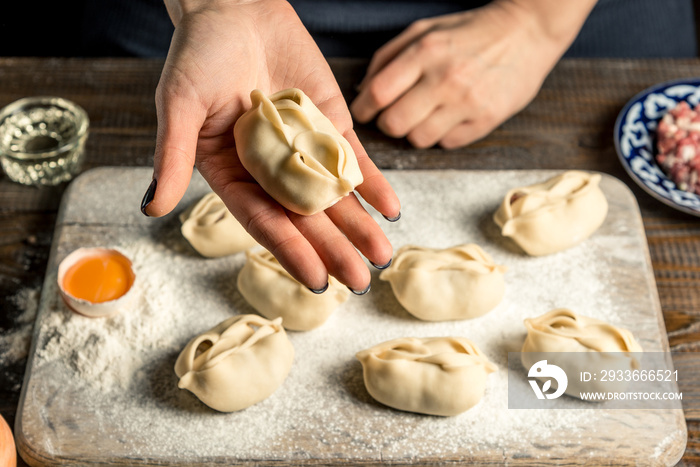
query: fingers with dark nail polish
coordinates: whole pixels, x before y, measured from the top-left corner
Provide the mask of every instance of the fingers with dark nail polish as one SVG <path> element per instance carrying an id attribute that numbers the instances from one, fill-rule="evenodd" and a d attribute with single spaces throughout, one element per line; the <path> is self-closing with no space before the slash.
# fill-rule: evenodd
<path id="1" fill-rule="evenodd" d="M 371 288 L 371 284 L 369 284 L 364 290 L 358 291 L 355 290 L 349 287 L 348 288 L 352 293 L 359 296 L 367 294 L 370 290 Z"/>
<path id="2" fill-rule="evenodd" d="M 401 217 L 401 212 L 399 212 L 399 214 L 395 217 L 391 218 L 383 215 L 383 216 L 386 220 L 390 222 L 394 222 L 398 221 Z"/>
<path id="3" fill-rule="evenodd" d="M 371 265 L 375 268 L 379 270 L 383 270 L 388 268 L 392 263 L 393 259 L 390 259 L 386 264 L 382 265 L 378 265 L 371 261 L 370 262 Z"/>
<path id="4" fill-rule="evenodd" d="M 319 289 L 315 289 L 309 288 L 310 291 L 315 294 L 321 294 L 325 292 L 329 287 L 329 283 L 327 282 L 325 286 Z"/>
<path id="5" fill-rule="evenodd" d="M 141 205 L 141 211 L 145 216 L 150 217 L 146 211 L 147 206 L 153 201 L 157 185 L 157 180 L 153 179 L 146 192 L 142 200 Z"/>

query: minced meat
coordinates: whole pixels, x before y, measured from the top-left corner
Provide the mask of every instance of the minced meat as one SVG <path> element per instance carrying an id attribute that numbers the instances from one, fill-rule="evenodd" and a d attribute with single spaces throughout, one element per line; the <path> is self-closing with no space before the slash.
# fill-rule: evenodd
<path id="1" fill-rule="evenodd" d="M 679 189 L 700 195 L 700 182 L 699 178 L 700 166 L 700 106 L 693 108 L 686 102 L 681 102 L 662 118 L 658 125 L 657 132 L 657 143 L 658 153 L 656 158 L 661 167 L 676 184 Z"/>

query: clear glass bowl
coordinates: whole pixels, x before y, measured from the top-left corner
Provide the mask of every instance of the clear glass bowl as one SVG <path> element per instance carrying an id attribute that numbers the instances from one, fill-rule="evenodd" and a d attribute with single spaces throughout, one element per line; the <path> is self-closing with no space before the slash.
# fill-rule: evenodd
<path id="1" fill-rule="evenodd" d="M 80 171 L 84 155 L 84 148 L 88 133 L 89 119 L 84 109 L 74 103 L 59 97 L 29 97 L 13 102 L 0 110 L 0 162 L 5 173 L 12 180 L 29 186 L 55 185 L 69 180 Z"/>

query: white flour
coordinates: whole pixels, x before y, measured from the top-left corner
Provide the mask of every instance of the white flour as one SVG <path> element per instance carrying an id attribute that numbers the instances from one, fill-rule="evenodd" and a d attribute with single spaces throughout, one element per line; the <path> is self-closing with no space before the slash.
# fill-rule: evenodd
<path id="1" fill-rule="evenodd" d="M 496 309 L 475 320 L 437 323 L 418 321 L 405 312 L 394 298 L 390 286 L 373 275 L 372 291 L 365 297 L 351 297 L 322 327 L 309 332 L 289 333 L 295 349 L 295 362 L 289 377 L 278 391 L 263 402 L 237 413 L 219 414 L 205 407 L 189 393 L 178 389 L 173 367 L 176 356 L 190 338 L 236 313 L 254 312 L 236 290 L 236 276 L 245 259 L 242 254 L 220 259 L 204 259 L 191 252 L 176 231 L 157 239 L 133 229 L 118 247 L 134 262 L 136 304 L 110 319 L 90 319 L 69 312 L 56 293 L 55 268 L 44 290 L 39 343 L 34 362 L 34 372 L 48 371 L 50 387 L 31 386 L 30 391 L 64 391 L 111 434 L 108 448 L 113 455 L 180 460 L 223 457 L 249 459 L 350 459 L 407 461 L 450 455 L 462 457 L 488 452 L 507 457 L 534 445 L 579 445 L 600 416 L 597 410 L 508 410 L 507 405 L 507 351 L 519 351 L 526 333 L 521 320 L 558 307 L 568 307 L 579 313 L 633 329 L 644 345 L 658 339 L 655 316 L 639 316 L 631 321 L 628 297 L 614 286 L 616 280 L 606 243 L 624 240 L 616 218 L 607 221 L 605 232 L 566 252 L 541 258 L 527 258 L 500 237 L 489 216 L 499 201 L 489 180 L 469 187 L 477 194 L 467 198 L 460 189 L 441 194 L 440 186 L 451 181 L 435 180 L 435 187 L 418 186 L 419 178 L 404 177 L 394 182 L 404 201 L 403 217 L 396 225 L 380 221 L 395 248 L 408 243 L 441 247 L 475 241 L 510 270 L 506 274 L 506 297 Z M 461 335 L 473 340 L 500 369 L 491 378 L 482 402 L 462 415 L 449 418 L 423 416 L 391 410 L 374 402 L 364 389 L 360 364 L 354 358 L 355 352 L 395 337 Z M 60 440 L 46 441 L 48 450 L 60 449 Z M 623 257 L 634 245 L 619 244 Z M 507 188 L 515 181 L 506 179 L 498 183 Z M 424 222 L 426 212 L 433 213 L 429 222 Z M 515 452 L 503 452 L 503 446 L 510 446 Z M 437 191 L 441 197 L 422 196 Z"/>
<path id="2" fill-rule="evenodd" d="M 511 283 L 528 278 L 511 277 L 518 264 L 511 264 L 510 289 L 504 302 L 494 311 L 481 318 L 465 322 L 427 323 L 412 319 L 393 299 L 389 285 L 375 280 L 370 296 L 352 297 L 320 329 L 306 333 L 290 333 L 297 357 L 289 379 L 271 398 L 243 412 L 224 416 L 201 408 L 198 416 L 166 410 L 156 416 L 151 412 L 164 410 L 143 394 L 154 386 L 168 386 L 162 395 L 170 405 L 200 406 L 193 396 L 176 389 L 177 380 L 172 369 L 174 358 L 190 338 L 231 315 L 236 310 L 251 312 L 235 288 L 235 277 L 243 262 L 242 256 L 213 260 L 175 255 L 168 248 L 144 238 L 119 247 L 134 262 L 137 278 L 134 291 L 140 297 L 134 307 L 108 319 L 87 319 L 68 310 L 59 298 L 54 298 L 41 327 L 45 342 L 37 352 L 38 360 L 67 366 L 78 383 L 87 385 L 86 392 L 101 394 L 124 402 L 113 406 L 127 433 L 156 419 L 188 424 L 178 438 L 170 423 L 149 427 L 149 436 L 155 436 L 172 454 L 185 447 L 193 425 L 205 430 L 215 427 L 211 440 L 197 439 L 205 452 L 223 455 L 232 449 L 241 454 L 260 455 L 275 445 L 282 450 L 303 449 L 280 435 L 289 430 L 323 434 L 317 442 L 330 446 L 352 440 L 366 456 L 380 450 L 388 458 L 412 451 L 417 457 L 464 452 L 463 438 L 454 436 L 466 430 L 475 449 L 485 444 L 496 446 L 512 441 L 513 433 L 524 439 L 545 439 L 552 435 L 552 429 L 568 423 L 573 428 L 591 418 L 592 411 L 513 411 L 507 409 L 507 351 L 518 351 L 524 336 L 522 314 L 538 314 L 552 306 L 548 303 L 530 313 L 518 304 L 542 300 L 543 293 L 532 287 L 524 296 Z M 379 408 L 364 391 L 359 362 L 354 361 L 354 352 L 392 338 L 403 336 L 429 336 L 463 334 L 478 344 L 501 371 L 492 376 L 483 402 L 465 414 L 452 418 L 426 417 Z M 223 442 L 217 436 L 228 423 L 246 427 L 251 435 L 236 429 L 237 438 Z M 372 324 L 363 324 L 366 304 L 388 302 L 385 312 L 373 311 Z M 589 283 L 584 249 L 569 258 Z M 368 431 L 361 437 L 356 433 L 360 416 L 365 415 Z M 206 260 L 206 274 L 192 276 L 192 271 Z M 548 284 L 560 273 L 555 268 L 541 279 Z M 412 422 L 403 428 L 400 422 L 403 418 Z M 384 431 L 387 425 L 393 427 L 389 437 Z M 153 365 L 160 381 L 153 381 Z M 271 413 L 279 422 L 270 424 Z M 358 397 L 363 405 L 357 409 Z"/>
<path id="3" fill-rule="evenodd" d="M 20 290 L 13 296 L 9 298 L 21 312 L 20 316 L 16 319 L 17 325 L 12 330 L 5 333 L 0 333 L 0 366 L 8 366 L 19 362 L 27 357 L 31 341 L 31 335 L 38 308 L 40 288 L 25 288 Z"/>

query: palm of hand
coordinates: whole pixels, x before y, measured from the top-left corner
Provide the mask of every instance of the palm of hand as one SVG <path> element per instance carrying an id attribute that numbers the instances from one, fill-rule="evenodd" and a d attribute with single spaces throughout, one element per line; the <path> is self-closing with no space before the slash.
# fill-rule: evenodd
<path id="1" fill-rule="evenodd" d="M 222 190 L 228 183 L 253 181 L 238 159 L 233 138 L 233 124 L 250 105 L 249 92 L 257 88 L 267 94 L 290 87 L 302 88 L 326 115 L 335 116 L 334 122 L 342 133 L 351 128 L 352 124 L 339 88 L 327 85 L 334 82 L 330 69 L 311 38 L 284 1 L 281 8 L 269 7 L 265 17 L 270 23 L 270 27 L 253 23 L 253 15 L 242 15 L 237 11 L 228 16 L 206 11 L 188 20 L 177 29 L 159 88 L 159 103 L 164 101 L 163 93 L 179 93 L 194 96 L 205 116 L 199 132 L 196 163 L 205 178 Z M 261 34 L 250 36 L 250 30 L 260 30 Z M 223 35 L 215 35 L 210 31 L 223 31 Z"/>
<path id="2" fill-rule="evenodd" d="M 232 125 L 250 105 L 249 92 L 257 87 L 267 94 L 290 87 L 301 88 L 352 144 L 367 182 L 357 189 L 366 200 L 390 218 L 399 212 L 398 200 L 388 184 L 368 158 L 353 131 L 350 114 L 328 64 L 287 2 L 274 0 L 233 6 L 218 10 L 202 10 L 185 17 L 177 27 L 156 94 L 159 128 L 156 147 L 155 174 L 159 174 L 157 195 L 148 213 L 162 215 L 172 210 L 186 190 L 194 163 L 215 192 L 222 198 L 231 212 L 262 245 L 272 252 L 291 274 L 309 287 L 322 288 L 329 273 L 356 290 L 364 290 L 370 275 L 352 244 L 377 264 L 383 264 L 391 258 L 391 246 L 379 227 L 352 195 L 322 213 L 311 216 L 299 216 L 285 210 L 264 192 L 242 165 L 236 153 Z"/>

